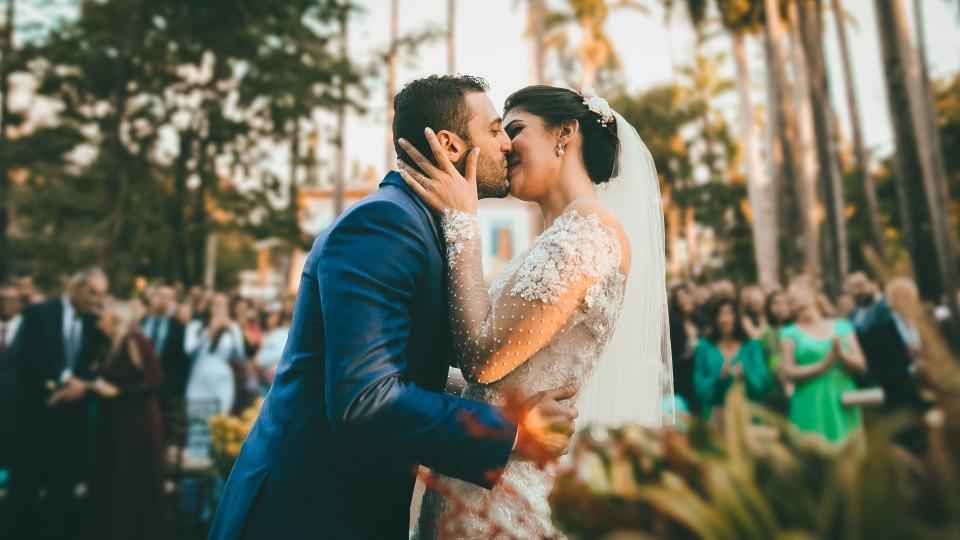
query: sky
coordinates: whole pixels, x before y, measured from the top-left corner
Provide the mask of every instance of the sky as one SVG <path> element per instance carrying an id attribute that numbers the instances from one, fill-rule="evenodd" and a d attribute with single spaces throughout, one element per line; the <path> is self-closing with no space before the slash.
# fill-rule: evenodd
<path id="1" fill-rule="evenodd" d="M 515 0 L 457 0 L 456 20 L 455 67 L 457 72 L 485 77 L 491 86 L 490 96 L 498 108 L 510 93 L 530 83 L 527 46 L 524 36 L 526 17 L 524 2 Z M 672 27 L 666 25 L 658 2 L 651 1 L 649 14 L 626 10 L 617 11 L 608 19 L 606 30 L 623 64 L 623 72 L 629 91 L 638 91 L 671 81 L 670 41 L 675 58 L 680 64 L 692 57 L 693 33 L 682 10 L 676 13 Z M 872 0 L 847 0 L 844 6 L 855 22 L 846 26 L 866 142 L 870 154 L 884 156 L 891 151 L 891 135 L 876 20 Z M 960 71 L 960 18 L 956 4 L 945 0 L 903 0 L 912 17 L 912 1 L 923 2 L 928 45 L 928 58 L 933 79 Z M 347 151 L 354 169 L 383 171 L 384 164 L 386 92 L 384 80 L 370 84 L 369 108 L 365 116 L 351 115 L 348 122 Z M 388 39 L 390 2 L 386 0 L 361 0 L 365 12 L 354 20 L 349 43 L 351 58 L 373 58 L 374 52 L 385 49 Z M 438 28 L 445 28 L 447 0 L 400 0 L 400 34 L 412 32 L 431 24 Z M 415 58 L 402 58 L 399 69 L 399 84 L 433 73 L 445 73 L 447 64 L 445 39 L 421 47 Z M 826 45 L 832 97 L 845 133 L 849 134 L 845 96 L 832 16 L 828 16 Z M 763 101 L 764 61 L 759 39 L 753 39 L 748 48 L 755 104 Z M 736 95 L 732 92 L 717 104 L 734 122 L 736 111 Z M 719 33 L 707 46 L 712 50 L 730 51 L 729 39 Z M 733 80 L 733 60 L 724 65 L 726 74 Z M 572 41 L 576 39 L 576 30 L 571 30 Z M 642 136 L 643 126 L 636 126 Z"/>

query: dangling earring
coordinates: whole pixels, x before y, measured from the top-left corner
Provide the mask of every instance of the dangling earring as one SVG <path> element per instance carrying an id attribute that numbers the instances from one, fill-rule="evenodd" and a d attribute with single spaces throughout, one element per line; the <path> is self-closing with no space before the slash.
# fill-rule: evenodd
<path id="1" fill-rule="evenodd" d="M 556 149 L 557 156 L 562 158 L 564 154 L 564 150 L 563 146 L 559 141 L 557 144 L 557 151 Z"/>

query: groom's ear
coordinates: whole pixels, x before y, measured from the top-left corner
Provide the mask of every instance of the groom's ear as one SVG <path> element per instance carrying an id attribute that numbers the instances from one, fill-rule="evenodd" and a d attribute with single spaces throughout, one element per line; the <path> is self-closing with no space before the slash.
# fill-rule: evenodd
<path id="1" fill-rule="evenodd" d="M 460 169 L 469 149 L 467 144 L 461 137 L 454 133 L 446 130 L 441 130 L 436 133 L 439 142 L 445 150 L 450 161 Z"/>

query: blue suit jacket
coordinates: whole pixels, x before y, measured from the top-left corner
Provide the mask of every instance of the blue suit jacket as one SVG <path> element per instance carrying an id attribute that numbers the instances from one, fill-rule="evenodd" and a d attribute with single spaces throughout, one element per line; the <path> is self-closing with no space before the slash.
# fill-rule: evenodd
<path id="1" fill-rule="evenodd" d="M 377 191 L 356 204 L 317 237 L 305 263 L 288 340 L 272 388 L 226 484 L 210 534 L 210 539 L 265 538 L 276 540 L 291 538 L 407 539 L 409 511 L 417 464 L 479 485 L 490 486 L 507 462 L 517 430 L 496 407 L 443 394 L 451 355 L 442 239 L 432 215 L 395 172 L 388 174 Z"/>

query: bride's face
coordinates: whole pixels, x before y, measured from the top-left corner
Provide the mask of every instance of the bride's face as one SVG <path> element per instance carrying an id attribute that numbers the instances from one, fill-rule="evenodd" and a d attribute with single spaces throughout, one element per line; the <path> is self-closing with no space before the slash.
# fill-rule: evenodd
<path id="1" fill-rule="evenodd" d="M 518 109 L 511 109 L 504 118 L 506 134 L 511 138 L 512 150 L 507 156 L 508 167 L 509 193 L 520 200 L 533 201 L 542 199 L 558 176 L 562 160 L 557 154 L 557 144 L 560 130 L 548 128 L 540 117 Z"/>

